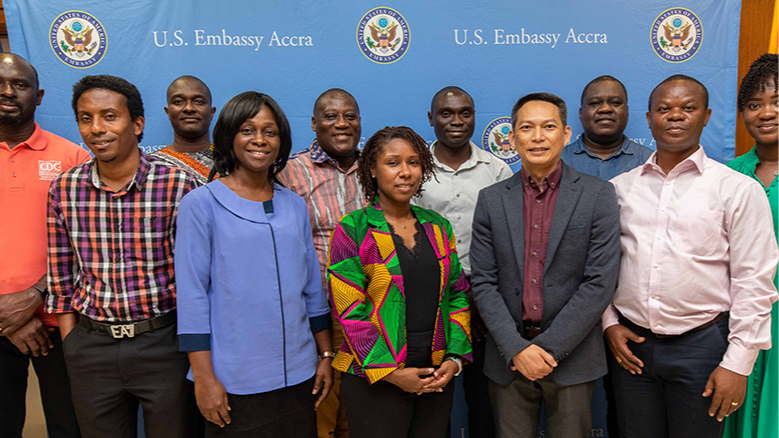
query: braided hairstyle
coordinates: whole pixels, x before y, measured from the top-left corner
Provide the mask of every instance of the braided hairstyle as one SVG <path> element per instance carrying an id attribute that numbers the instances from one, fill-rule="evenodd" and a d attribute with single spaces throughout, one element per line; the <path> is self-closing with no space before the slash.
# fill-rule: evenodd
<path id="1" fill-rule="evenodd" d="M 779 55 L 767 53 L 762 55 L 752 63 L 747 73 L 742 80 L 739 90 L 737 101 L 737 108 L 739 113 L 743 112 L 744 107 L 748 101 L 757 95 L 765 91 L 767 85 L 772 82 L 775 89 L 779 90 L 778 78 L 779 62 Z"/>
<path id="2" fill-rule="evenodd" d="M 392 127 L 388 126 L 373 134 L 367 141 L 359 156 L 357 173 L 358 181 L 362 188 L 366 202 L 372 204 L 378 193 L 378 185 L 376 179 L 371 176 L 371 166 L 375 164 L 380 153 L 385 145 L 394 139 L 402 139 L 412 146 L 419 156 L 422 172 L 420 187 L 414 196 L 419 197 L 423 191 L 422 185 L 434 177 L 434 167 L 432 155 L 425 141 L 409 127 L 401 126 Z"/>

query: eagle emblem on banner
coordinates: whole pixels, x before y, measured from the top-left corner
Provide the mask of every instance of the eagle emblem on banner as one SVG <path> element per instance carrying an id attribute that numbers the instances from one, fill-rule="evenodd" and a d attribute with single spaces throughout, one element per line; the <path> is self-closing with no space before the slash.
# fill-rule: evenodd
<path id="1" fill-rule="evenodd" d="M 364 55 L 375 62 L 385 64 L 394 62 L 401 58 L 408 50 L 410 38 L 409 26 L 403 17 L 394 9 L 383 7 L 373 9 L 364 15 L 360 21 L 357 31 L 357 42 Z"/>
<path id="2" fill-rule="evenodd" d="M 493 154 L 493 155 L 511 165 L 520 161 L 520 156 L 512 146 L 509 141 L 509 135 L 511 131 L 511 119 L 508 117 L 499 117 L 490 122 L 485 129 L 482 135 L 482 149 Z"/>
<path id="3" fill-rule="evenodd" d="M 49 34 L 50 44 L 55 55 L 64 63 L 75 68 L 88 68 L 100 62 L 106 52 L 107 42 L 106 32 L 101 23 L 91 14 L 81 11 L 69 11 L 59 15 L 52 23 Z"/>
<path id="4" fill-rule="evenodd" d="M 651 34 L 651 41 L 655 53 L 664 60 L 675 63 L 683 62 L 695 55 L 700 47 L 703 36 L 703 29 L 699 18 L 690 9 L 680 8 L 671 8 L 659 15 L 653 23 Z"/>

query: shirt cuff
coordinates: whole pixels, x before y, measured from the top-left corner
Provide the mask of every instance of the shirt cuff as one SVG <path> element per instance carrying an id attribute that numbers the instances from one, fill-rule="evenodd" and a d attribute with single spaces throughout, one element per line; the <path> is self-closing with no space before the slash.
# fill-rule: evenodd
<path id="1" fill-rule="evenodd" d="M 731 371 L 744 376 L 749 376 L 751 373 L 755 362 L 758 356 L 760 350 L 757 348 L 746 348 L 730 343 L 722 360 L 720 366 Z"/>
<path id="2" fill-rule="evenodd" d="M 606 309 L 603 314 L 601 318 L 602 324 L 602 331 L 604 332 L 609 327 L 619 324 L 619 315 L 613 303 L 611 303 Z"/>
<path id="3" fill-rule="evenodd" d="M 329 329 L 332 325 L 332 319 L 329 313 L 314 317 L 309 318 L 310 326 L 312 333 L 315 333 L 320 331 Z"/>
<path id="4" fill-rule="evenodd" d="M 70 313 L 74 312 L 71 303 L 71 296 L 54 295 L 50 292 L 47 297 L 45 307 L 44 309 L 45 313 L 57 314 L 62 313 Z"/>
<path id="5" fill-rule="evenodd" d="M 178 337 L 179 347 L 179 351 L 183 352 L 198 351 L 211 351 L 210 334 L 179 334 Z"/>

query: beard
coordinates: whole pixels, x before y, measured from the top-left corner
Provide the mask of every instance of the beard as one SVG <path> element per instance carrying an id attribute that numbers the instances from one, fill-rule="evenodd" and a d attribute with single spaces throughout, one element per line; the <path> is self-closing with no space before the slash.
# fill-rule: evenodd
<path id="1" fill-rule="evenodd" d="M 0 112 L 0 125 L 13 126 L 18 126 L 22 124 L 25 120 L 24 108 L 16 102 L 6 100 L 2 100 L 0 104 L 14 105 L 18 107 L 18 114 L 12 115 Z"/>

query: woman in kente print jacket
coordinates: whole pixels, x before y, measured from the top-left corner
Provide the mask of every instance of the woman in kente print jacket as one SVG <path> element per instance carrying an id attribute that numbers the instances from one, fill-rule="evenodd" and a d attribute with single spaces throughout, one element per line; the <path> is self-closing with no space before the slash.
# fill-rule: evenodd
<path id="1" fill-rule="evenodd" d="M 421 192 L 421 185 L 433 176 L 432 157 L 423 139 L 408 127 L 387 127 L 374 134 L 367 142 L 359 158 L 358 177 L 369 206 L 344 216 L 331 237 L 328 274 L 332 307 L 344 330 L 345 341 L 332 366 L 343 372 L 341 394 L 346 409 L 351 437 L 443 437 L 447 427 L 454 389 L 452 378 L 458 374 L 471 355 L 468 285 L 458 260 L 452 228 L 448 221 L 433 211 L 411 206 L 410 199 Z"/>

